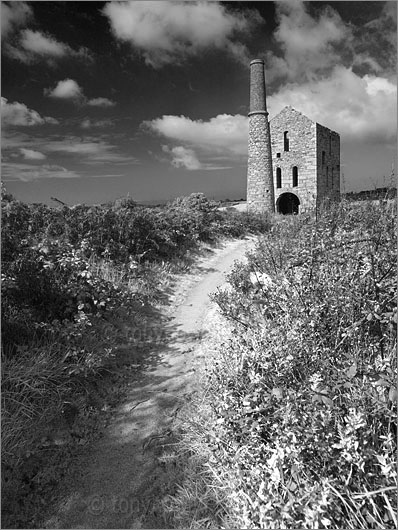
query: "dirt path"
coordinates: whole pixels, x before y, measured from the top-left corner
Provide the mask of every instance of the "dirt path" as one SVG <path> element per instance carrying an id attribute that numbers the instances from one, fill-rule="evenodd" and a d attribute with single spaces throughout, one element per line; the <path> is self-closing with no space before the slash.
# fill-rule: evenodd
<path id="1" fill-rule="evenodd" d="M 44 523 L 44 528 L 165 528 L 165 523 L 157 507 L 157 500 L 168 493 L 172 493 L 176 477 L 167 465 L 162 464 L 158 457 L 173 440 L 172 426 L 175 415 L 194 390 L 195 382 L 195 365 L 204 354 L 203 345 L 206 339 L 205 318 L 214 311 L 208 295 L 225 282 L 225 274 L 229 272 L 235 260 L 243 260 L 246 251 L 254 246 L 254 239 L 229 241 L 199 261 L 197 273 L 182 276 L 173 298 L 165 323 L 159 322 L 155 335 L 153 329 L 143 330 L 143 338 L 150 332 L 154 346 L 150 364 L 131 383 L 131 387 L 125 400 L 116 410 L 105 435 L 80 457 L 77 469 L 66 482 L 64 497 Z"/>

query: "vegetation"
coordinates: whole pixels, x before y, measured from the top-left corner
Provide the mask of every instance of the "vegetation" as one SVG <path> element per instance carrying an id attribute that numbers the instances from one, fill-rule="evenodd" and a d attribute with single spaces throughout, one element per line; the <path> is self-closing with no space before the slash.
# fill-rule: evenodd
<path id="1" fill-rule="evenodd" d="M 221 237 L 240 237 L 250 231 L 265 231 L 270 223 L 259 216 L 231 211 L 219 211 L 217 203 L 198 193 L 177 199 L 163 208 L 138 207 L 130 198 L 105 206 L 84 206 L 51 208 L 41 204 L 33 205 L 24 204 L 2 190 L 2 437 L 3 525 L 7 527 L 33 527 L 40 502 L 47 503 L 75 448 L 85 444 L 98 435 L 107 412 L 123 391 L 123 381 L 142 363 L 153 336 L 137 336 L 137 331 L 147 329 L 149 322 L 158 316 L 158 311 L 174 273 L 186 269 L 203 243 L 212 243 Z M 122 356 L 127 344 L 141 351 L 138 362 Z"/>
<path id="2" fill-rule="evenodd" d="M 313 218 L 305 215 L 280 218 L 270 232 L 261 237 L 255 251 L 248 256 L 248 263 L 237 265 L 228 279 L 232 289 L 217 292 L 214 297 L 224 317 L 229 321 L 230 331 L 215 353 L 209 353 L 202 394 L 180 422 L 182 440 L 175 459 L 185 461 L 186 477 L 177 494 L 164 500 L 164 508 L 174 528 L 397 528 L 397 517 L 395 508 L 397 431 L 396 347 L 397 329 L 396 288 L 396 201 L 349 203 L 343 202 Z"/>
<path id="3" fill-rule="evenodd" d="M 391 199 L 397 196 L 397 188 L 392 186 L 386 187 L 376 188 L 372 190 L 363 191 L 355 192 L 348 192 L 344 194 L 345 200 L 350 201 L 370 200 L 374 200 L 385 199 L 383 200 Z"/>

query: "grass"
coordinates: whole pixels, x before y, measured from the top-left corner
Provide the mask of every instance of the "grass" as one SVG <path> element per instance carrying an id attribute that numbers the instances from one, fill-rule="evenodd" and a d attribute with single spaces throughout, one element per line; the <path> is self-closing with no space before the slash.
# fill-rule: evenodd
<path id="1" fill-rule="evenodd" d="M 217 213 L 217 206 L 200 194 L 178 200 L 163 209 L 137 209 L 132 205 L 120 208 L 108 207 L 86 207 L 53 209 L 40 205 L 27 205 L 2 192 L 2 385 L 2 445 L 3 525 L 10 527 L 34 527 L 40 519 L 41 505 L 52 503 L 55 489 L 77 451 L 100 435 L 101 426 L 125 391 L 132 374 L 145 364 L 145 354 L 150 350 L 162 317 L 161 311 L 168 303 L 173 289 L 181 276 L 193 269 L 197 257 L 224 237 L 241 237 L 248 232 L 268 229 L 269 221 L 250 214 Z"/>
<path id="2" fill-rule="evenodd" d="M 152 307 L 164 304 L 167 296 L 161 298 L 160 293 L 173 282 L 171 267 L 167 264 L 140 265 L 135 274 L 131 275 L 122 267 L 118 267 L 108 261 L 91 259 L 88 268 L 92 275 L 112 285 L 116 291 L 138 296 L 127 308 L 123 303 L 105 318 L 92 315 L 89 324 L 78 327 L 72 322 L 52 323 L 50 329 L 41 336 L 32 336 L 29 343 L 18 346 L 13 355 L 2 355 L 2 436 L 3 524 L 8 527 L 34 527 L 41 514 L 40 502 L 46 499 L 49 503 L 54 491 L 54 479 L 58 482 L 75 452 L 99 435 L 98 429 L 111 408 L 124 392 L 125 384 L 131 377 L 130 363 L 137 363 L 136 358 L 125 360 L 123 345 L 132 340 L 129 333 L 138 326 L 144 329 L 152 317 Z"/>
<path id="3" fill-rule="evenodd" d="M 181 437 L 179 455 L 189 471 L 176 494 L 163 500 L 173 528 L 396 528 L 397 518 L 393 493 L 396 489 L 396 301 L 396 201 L 375 203 L 349 204 L 345 202 L 314 217 L 306 216 L 278 218 L 270 233 L 261 237 L 257 249 L 249 255 L 248 265 L 236 266 L 229 278 L 233 291 L 219 292 L 214 296 L 224 317 L 215 329 L 211 349 L 202 383 L 202 394 L 180 423 Z M 219 340 L 220 333 L 228 325 L 230 331 L 227 340 Z"/>

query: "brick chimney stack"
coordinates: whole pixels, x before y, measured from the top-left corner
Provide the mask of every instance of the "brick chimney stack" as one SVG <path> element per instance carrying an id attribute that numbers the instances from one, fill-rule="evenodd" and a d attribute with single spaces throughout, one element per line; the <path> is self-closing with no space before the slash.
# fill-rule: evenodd
<path id="1" fill-rule="evenodd" d="M 273 180 L 272 159 L 270 129 L 268 119 L 268 114 L 266 104 L 266 95 L 264 65 L 264 61 L 260 59 L 256 59 L 250 62 L 250 110 L 249 115 L 248 162 L 247 195 L 247 204 L 248 210 L 262 212 L 275 212 L 274 185 Z"/>

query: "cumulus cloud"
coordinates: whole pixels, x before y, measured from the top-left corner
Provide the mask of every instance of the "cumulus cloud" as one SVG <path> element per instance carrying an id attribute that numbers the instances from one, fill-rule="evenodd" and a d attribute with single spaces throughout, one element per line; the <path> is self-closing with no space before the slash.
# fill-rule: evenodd
<path id="1" fill-rule="evenodd" d="M 192 120 L 188 117 L 182 116 L 165 115 L 151 121 L 144 122 L 144 126 L 157 133 L 167 138 L 199 147 L 209 152 L 222 153 L 229 155 L 247 155 L 248 122 L 247 117 L 240 115 L 221 114 L 207 121 L 199 120 Z"/>
<path id="2" fill-rule="evenodd" d="M 223 166 L 219 164 L 201 162 L 193 149 L 182 146 L 169 147 L 168 145 L 162 145 L 162 151 L 170 155 L 171 157 L 170 163 L 177 168 L 182 168 L 190 171 L 199 170 L 206 170 L 204 171 L 214 170 L 231 169 L 231 166 Z M 160 162 L 164 160 L 163 158 L 159 158 Z"/>
<path id="3" fill-rule="evenodd" d="M 57 124 L 58 122 L 55 118 L 49 117 L 43 117 L 36 111 L 28 108 L 25 104 L 17 102 L 9 103 L 7 98 L 1 97 L 1 120 L 3 125 L 20 126 L 30 126 L 41 125 L 45 123 L 52 124 Z"/>
<path id="4" fill-rule="evenodd" d="M 48 55 L 58 57 L 65 56 L 71 48 L 65 44 L 59 42 L 50 36 L 47 36 L 38 31 L 26 30 L 22 31 L 21 44 L 23 48 L 31 53 L 41 55 Z"/>
<path id="5" fill-rule="evenodd" d="M 172 159 L 171 162 L 174 167 L 178 168 L 182 167 L 189 170 L 197 170 L 202 168 L 202 166 L 193 150 L 186 148 L 182 146 L 178 146 L 170 148 L 166 145 L 162 146 L 163 151 L 172 155 Z"/>
<path id="6" fill-rule="evenodd" d="M 1 33 L 2 39 L 8 36 L 11 32 L 16 30 L 20 26 L 25 25 L 33 16 L 33 12 L 31 7 L 25 2 L 20 1 L 18 2 L 1 2 Z"/>
<path id="7" fill-rule="evenodd" d="M 208 48 L 215 48 L 224 50 L 239 60 L 247 64 L 248 54 L 244 45 L 236 40 L 236 35 L 244 34 L 263 19 L 251 9 L 249 14 L 237 13 L 231 13 L 220 3 L 210 2 L 134 1 L 132 2 L 108 2 L 102 11 L 108 19 L 115 37 L 122 41 L 129 42 L 135 50 L 142 54 L 147 64 L 157 68 L 169 63 L 178 64 L 188 57 L 193 56 Z"/>
<path id="8" fill-rule="evenodd" d="M 314 81 L 301 84 L 289 84 L 283 87 L 276 93 L 267 98 L 270 114 L 275 115 L 286 105 L 290 105 L 302 112 L 310 118 L 340 133 L 344 140 L 354 140 L 358 141 L 369 140 L 391 140 L 395 138 L 397 126 L 397 85 L 385 78 L 372 75 L 359 76 L 349 68 L 337 66 L 329 76 Z"/>
<path id="9" fill-rule="evenodd" d="M 38 151 L 32 150 L 33 149 L 20 148 L 20 151 L 24 158 L 28 160 L 42 160 L 46 158 L 46 155 Z"/>
<path id="10" fill-rule="evenodd" d="M 397 121 L 396 116 L 396 5 L 392 6 L 392 2 L 385 2 L 378 18 L 357 26 L 343 21 L 330 5 L 317 6 L 297 0 L 287 0 L 276 4 L 277 26 L 273 36 L 279 45 L 280 53 L 267 53 L 267 77 L 274 89 L 269 92 L 267 103 L 271 115 L 275 115 L 288 104 L 305 114 L 310 118 L 339 132 L 343 139 L 356 142 L 369 141 L 391 142 L 396 136 Z"/>
<path id="11" fill-rule="evenodd" d="M 270 51 L 265 54 L 267 61 L 267 77 L 269 81 L 307 82 L 329 74 L 338 64 L 353 68 L 355 72 L 363 76 L 367 73 L 382 75 L 389 78 L 395 77 L 397 56 L 396 25 L 397 10 L 394 2 L 385 2 L 378 17 L 362 25 L 355 25 L 343 21 L 338 13 L 330 5 L 314 6 L 309 2 L 298 0 L 287 0 L 276 4 L 276 14 L 277 26 L 273 36 L 279 47 L 279 52 L 275 53 Z"/>
<path id="12" fill-rule="evenodd" d="M 172 147 L 164 144 L 161 149 L 171 157 L 171 163 L 174 167 L 192 170 L 206 170 L 227 169 L 231 167 L 225 165 L 225 160 L 229 161 L 233 158 L 240 158 L 247 155 L 248 118 L 244 116 L 222 114 L 207 121 L 193 120 L 184 116 L 178 116 L 166 115 L 162 117 L 142 124 L 144 128 L 172 141 L 185 144 Z M 221 159 L 224 163 L 220 163 Z"/>
<path id="13" fill-rule="evenodd" d="M 358 142 L 367 141 L 391 142 L 396 138 L 397 122 L 397 88 L 395 83 L 383 77 L 368 74 L 362 77 L 349 68 L 339 65 L 333 69 L 330 75 L 311 81 L 300 83 L 289 83 L 267 98 L 270 115 L 275 117 L 285 106 L 290 105 L 305 114 L 311 119 L 336 131 L 346 140 Z M 207 155 L 216 154 L 224 157 L 239 156 L 247 156 L 248 120 L 247 116 L 221 114 L 207 121 L 193 120 L 187 117 L 167 115 L 143 123 L 144 127 L 167 139 L 183 144 L 176 147 L 174 151 L 167 147 L 165 151 L 173 155 L 174 165 L 182 166 L 184 160 L 188 160 L 186 168 L 193 168 L 199 159 L 195 153 L 198 149 Z"/>
<path id="14" fill-rule="evenodd" d="M 279 45 L 282 52 L 282 56 L 271 53 L 267 54 L 268 72 L 268 78 L 283 78 L 291 80 L 313 79 L 314 73 L 325 72 L 339 61 L 340 53 L 337 47 L 344 42 L 346 46 L 352 38 L 351 27 L 343 21 L 337 12 L 328 6 L 324 7 L 318 16 L 314 17 L 309 14 L 303 2 L 295 0 L 288 0 L 277 3 L 276 14 L 278 25 L 273 36 Z"/>
<path id="15" fill-rule="evenodd" d="M 91 99 L 87 99 L 83 92 L 83 90 L 75 80 L 69 78 L 58 82 L 56 86 L 52 89 L 44 89 L 44 94 L 52 98 L 67 100 L 70 100 L 81 105 L 85 105 L 103 107 L 103 108 L 116 106 L 116 103 L 104 97 L 99 97 Z"/>
<path id="16" fill-rule="evenodd" d="M 58 82 L 54 89 L 45 89 L 44 92 L 48 97 L 63 99 L 79 100 L 83 99 L 83 92 L 81 88 L 75 80 L 71 79 L 67 79 Z"/>

